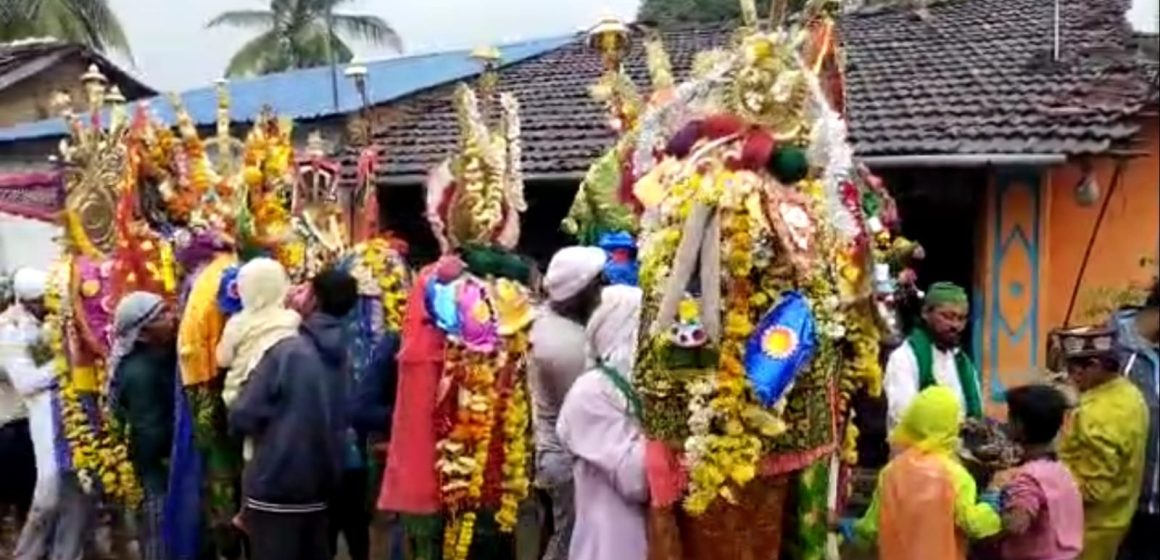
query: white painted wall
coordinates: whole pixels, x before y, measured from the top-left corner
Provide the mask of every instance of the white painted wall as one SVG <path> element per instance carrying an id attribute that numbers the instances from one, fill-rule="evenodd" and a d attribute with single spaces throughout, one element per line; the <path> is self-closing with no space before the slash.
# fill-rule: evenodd
<path id="1" fill-rule="evenodd" d="M 60 227 L 54 224 L 25 218 L 11 214 L 0 212 L 0 271 L 11 272 L 21 267 L 28 266 L 46 270 L 58 256 L 59 250 L 55 239 L 60 233 Z"/>

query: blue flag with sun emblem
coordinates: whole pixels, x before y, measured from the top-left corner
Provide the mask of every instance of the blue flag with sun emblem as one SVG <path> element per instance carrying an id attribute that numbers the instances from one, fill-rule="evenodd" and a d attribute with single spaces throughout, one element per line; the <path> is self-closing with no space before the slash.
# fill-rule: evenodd
<path id="1" fill-rule="evenodd" d="M 817 343 L 815 321 L 806 300 L 797 292 L 790 291 L 782 294 L 781 298 L 762 318 L 747 342 L 744 360 L 746 372 L 754 391 L 763 406 L 773 407 L 787 390 L 800 370 L 808 364 L 812 358 Z"/>

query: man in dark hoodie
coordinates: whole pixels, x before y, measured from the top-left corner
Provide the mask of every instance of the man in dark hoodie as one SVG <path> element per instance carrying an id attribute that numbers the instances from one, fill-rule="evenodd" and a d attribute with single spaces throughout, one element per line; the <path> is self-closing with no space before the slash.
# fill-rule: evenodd
<path id="1" fill-rule="evenodd" d="M 337 495 L 342 479 L 349 421 L 346 410 L 349 377 L 343 318 L 354 308 L 357 298 L 357 283 L 349 274 L 330 268 L 315 277 L 312 284 L 316 307 L 304 322 L 298 335 L 281 341 L 267 351 L 229 413 L 230 426 L 240 435 L 252 438 L 255 452 L 243 475 L 244 521 L 250 540 L 252 560 L 330 560 L 332 553 L 328 528 L 327 503 Z"/>

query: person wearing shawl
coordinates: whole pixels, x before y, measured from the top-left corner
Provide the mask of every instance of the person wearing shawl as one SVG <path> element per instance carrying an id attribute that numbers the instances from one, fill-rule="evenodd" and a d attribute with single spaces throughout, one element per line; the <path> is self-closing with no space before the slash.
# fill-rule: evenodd
<path id="1" fill-rule="evenodd" d="M 888 405 L 887 426 L 891 430 L 899 423 L 904 412 L 919 392 L 934 385 L 948 387 L 957 397 L 962 411 L 970 418 L 983 418 L 980 380 L 977 371 L 968 355 L 960 348 L 961 338 L 969 317 L 967 293 L 960 286 L 946 282 L 938 282 L 929 286 L 924 299 L 921 324 L 911 332 L 905 342 L 890 354 L 885 370 L 884 385 Z"/>
<path id="2" fill-rule="evenodd" d="M 877 543 L 878 558 L 894 560 L 966 560 L 968 539 L 982 539 L 998 534 L 1002 526 L 999 510 L 999 495 L 993 492 L 980 496 L 974 479 L 956 457 L 962 413 L 959 395 L 947 387 L 934 386 L 922 390 L 909 404 L 890 436 L 891 444 L 899 452 L 880 473 L 870 506 L 862 519 L 841 521 L 839 528 L 845 539 L 856 544 Z"/>
<path id="3" fill-rule="evenodd" d="M 334 553 L 330 544 L 328 503 L 340 491 L 350 428 L 348 409 L 350 369 L 345 320 L 358 301 L 357 282 L 347 272 L 328 268 L 311 280 L 317 308 L 302 324 L 297 335 L 282 340 L 266 351 L 229 411 L 229 425 L 236 435 L 254 439 L 254 456 L 245 466 L 243 481 L 245 523 L 253 560 L 332 560 Z"/>
<path id="4" fill-rule="evenodd" d="M 282 340 L 295 335 L 301 322 L 301 317 L 297 311 L 287 309 L 285 305 L 291 290 L 290 280 L 283 266 L 275 260 L 263 257 L 250 260 L 238 270 L 237 289 L 243 308 L 228 320 L 216 349 L 216 357 L 218 366 L 227 370 L 222 393 L 222 400 L 228 408 L 235 401 L 258 363 L 267 350 Z M 252 455 L 251 442 L 246 441 L 243 450 L 243 458 L 248 460 Z"/>
<path id="5" fill-rule="evenodd" d="M 600 248 L 575 246 L 561 249 L 550 262 L 542 284 L 549 301 L 539 309 L 530 333 L 532 356 L 528 375 L 532 407 L 536 460 L 535 485 L 546 493 L 551 502 L 553 534 L 549 538 L 543 560 L 566 560 L 574 520 L 572 476 L 572 458 L 559 442 L 556 429 L 556 420 L 565 397 L 573 383 L 585 370 L 585 325 L 599 301 L 602 273 L 608 257 Z"/>
<path id="6" fill-rule="evenodd" d="M 57 380 L 43 339 L 41 323 L 47 312 L 43 301 L 48 279 L 45 272 L 24 267 L 14 274 L 13 287 L 16 303 L 0 316 L 0 369 L 22 399 L 27 412 L 35 459 L 36 481 L 30 510 L 13 555 L 14 560 L 40 560 L 47 557 L 74 560 L 80 558 L 84 548 L 91 513 L 90 504 L 76 479 L 66 473 L 57 459 L 56 448 L 58 434 L 53 403 Z"/>
<path id="7" fill-rule="evenodd" d="M 113 344 L 109 361 L 112 407 L 118 427 L 126 432 L 130 458 L 145 495 L 138 519 L 138 544 L 142 560 L 163 560 L 170 557 L 162 532 L 162 516 L 168 483 L 169 461 L 173 440 L 174 410 L 174 389 L 177 374 L 176 321 L 170 307 L 162 297 L 149 292 L 133 292 L 124 297 L 116 308 L 113 323 Z"/>
<path id="8" fill-rule="evenodd" d="M 252 259 L 238 270 L 237 287 L 243 309 L 228 320 L 216 350 L 218 366 L 227 369 L 222 399 L 229 407 L 237 397 L 258 362 L 268 349 L 278 342 L 296 334 L 302 317 L 295 311 L 286 308 L 285 303 L 291 288 L 290 280 L 283 266 L 275 260 L 263 257 Z"/>
<path id="9" fill-rule="evenodd" d="M 1060 354 L 1065 361 L 1069 379 L 1080 393 L 1078 406 L 1073 413 L 1060 445 L 1060 456 L 1078 483 L 1084 506 L 1084 548 L 1080 560 L 1113 560 L 1136 512 L 1143 480 L 1149 423 L 1147 404 L 1139 389 L 1127 377 L 1120 374 L 1121 364 L 1114 351 L 1115 330 L 1096 327 L 1080 327 L 1059 332 L 1056 337 Z"/>
<path id="10" fill-rule="evenodd" d="M 642 296 L 640 288 L 618 285 L 603 289 L 600 306 L 593 313 L 585 332 L 593 366 L 576 380 L 565 398 L 556 427 L 561 445 L 575 458 L 573 469 L 576 520 L 569 551 L 570 560 L 643 560 L 647 557 L 646 512 L 649 495 L 644 461 L 646 440 L 640 425 L 641 401 L 632 386 L 633 362 L 636 351 Z"/>

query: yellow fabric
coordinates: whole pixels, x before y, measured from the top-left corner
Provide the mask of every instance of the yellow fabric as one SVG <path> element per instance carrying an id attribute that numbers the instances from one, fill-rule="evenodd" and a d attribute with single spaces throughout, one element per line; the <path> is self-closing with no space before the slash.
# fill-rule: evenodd
<path id="1" fill-rule="evenodd" d="M 223 272 L 237 260 L 232 253 L 221 253 L 207 265 L 193 282 L 181 320 L 178 333 L 179 362 L 183 385 L 190 386 L 207 382 L 215 378 L 218 372 L 216 356 L 216 348 L 224 327 L 225 318 L 217 303 L 217 295 Z"/>
<path id="2" fill-rule="evenodd" d="M 958 441 L 960 404 L 951 389 L 935 386 L 922 391 L 905 411 L 902 420 L 891 435 L 891 442 L 903 449 L 882 471 L 869 509 L 854 527 L 860 542 L 878 542 L 880 558 L 927 560 L 954 560 L 966 557 L 966 539 L 980 539 L 995 535 L 1001 530 L 1002 522 L 998 513 L 989 505 L 977 503 L 978 493 L 974 479 L 957 460 L 954 453 Z M 914 534 L 925 534 L 924 539 L 913 539 Z"/>
<path id="3" fill-rule="evenodd" d="M 961 413 L 961 405 L 958 398 L 951 389 L 940 386 L 932 386 L 922 391 L 906 409 L 900 422 L 890 435 L 891 443 L 900 448 L 915 448 L 928 453 L 950 454 L 954 452 L 958 443 Z"/>
<path id="4" fill-rule="evenodd" d="M 1128 379 L 1117 377 L 1111 381 L 1081 394 L 1078 407 L 1074 412 L 1060 446 L 1060 456 L 1077 481 L 1084 501 L 1085 542 L 1081 560 L 1104 560 L 1114 558 L 1118 547 L 1128 528 L 1136 508 L 1142 481 L 1149 422 L 1146 404 L 1139 390 Z"/>

